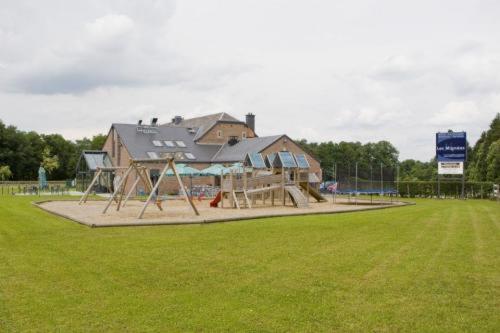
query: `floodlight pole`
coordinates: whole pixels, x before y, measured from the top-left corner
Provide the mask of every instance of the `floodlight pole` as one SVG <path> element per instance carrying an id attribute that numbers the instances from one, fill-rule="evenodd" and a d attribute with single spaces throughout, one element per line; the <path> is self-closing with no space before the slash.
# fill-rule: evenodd
<path id="1" fill-rule="evenodd" d="M 400 172 L 400 168 L 399 163 L 397 163 L 396 168 L 396 197 L 400 196 L 399 195 L 399 182 Z"/>
<path id="2" fill-rule="evenodd" d="M 439 200 L 441 198 L 440 193 L 440 181 L 439 166 L 438 166 L 437 182 L 437 194 Z M 438 164 L 439 165 L 439 161 Z"/>
<path id="3" fill-rule="evenodd" d="M 356 162 L 355 165 L 355 202 L 357 206 L 358 189 L 358 162 Z"/>
<path id="4" fill-rule="evenodd" d="M 370 191 L 373 192 L 373 167 L 372 162 L 371 160 L 370 167 Z"/>
<path id="5" fill-rule="evenodd" d="M 462 175 L 462 181 L 461 198 L 464 199 L 465 199 L 465 161 L 463 162 Z"/>
<path id="6" fill-rule="evenodd" d="M 384 193 L 383 186 L 383 164 L 381 161 L 380 165 L 381 181 L 380 186 L 381 184 L 381 196 L 383 196 L 383 191 Z"/>

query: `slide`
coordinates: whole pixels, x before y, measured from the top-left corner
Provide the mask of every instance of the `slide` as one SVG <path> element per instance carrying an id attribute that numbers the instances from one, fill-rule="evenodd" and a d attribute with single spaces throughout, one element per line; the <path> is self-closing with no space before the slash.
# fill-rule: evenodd
<path id="1" fill-rule="evenodd" d="M 284 187 L 286 191 L 287 191 L 291 198 L 295 206 L 299 208 L 303 208 L 308 207 L 307 199 L 302 193 L 298 187 L 292 185 L 288 185 Z"/>
<path id="2" fill-rule="evenodd" d="M 218 203 L 221 201 L 221 197 L 222 195 L 221 191 L 219 191 L 216 196 L 210 203 L 210 207 L 216 208 L 217 206 L 218 208 Z"/>
<path id="3" fill-rule="evenodd" d="M 315 188 L 311 186 L 309 188 L 309 194 L 319 202 L 322 202 L 327 201 L 319 191 Z M 305 182 L 301 182 L 300 185 L 304 190 L 307 190 L 307 183 Z"/>

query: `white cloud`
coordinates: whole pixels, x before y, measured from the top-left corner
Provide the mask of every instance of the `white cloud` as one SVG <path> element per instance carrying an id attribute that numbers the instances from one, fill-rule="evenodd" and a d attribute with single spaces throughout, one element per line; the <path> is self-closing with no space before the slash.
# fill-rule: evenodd
<path id="1" fill-rule="evenodd" d="M 130 34 L 134 28 L 134 23 L 132 19 L 125 15 L 110 14 L 96 19 L 92 22 L 85 25 L 87 43 L 93 47 L 93 48 L 100 49 L 107 51 L 117 51 L 124 47 L 129 39 L 131 38 Z"/>
<path id="2" fill-rule="evenodd" d="M 355 141 L 390 140 L 400 151 L 403 158 L 429 159 L 433 154 L 434 132 L 450 128 L 468 131 L 470 140 L 474 142 L 500 108 L 500 49 L 498 45 L 500 22 L 495 15 L 500 8 L 497 2 L 422 1 L 409 3 L 394 0 L 374 1 L 299 1 L 277 0 L 261 2 L 221 0 L 214 2 L 159 0 L 132 0 L 44 1 L 44 5 L 26 0 L 4 0 L 0 9 L 0 119 L 28 130 L 63 133 L 71 138 L 105 132 L 112 122 L 129 122 L 159 116 L 162 122 L 177 114 L 191 116 L 223 111 L 232 113 L 241 118 L 248 112 L 256 113 L 258 135 L 265 135 L 285 132 L 294 138 L 304 137 L 310 140 Z"/>
<path id="3" fill-rule="evenodd" d="M 464 101 L 462 102 L 451 102 L 446 105 L 443 109 L 439 111 L 430 119 L 430 123 L 441 127 L 452 126 L 463 126 L 465 127 L 472 122 L 476 122 L 480 118 L 481 114 L 475 102 L 471 101 Z"/>

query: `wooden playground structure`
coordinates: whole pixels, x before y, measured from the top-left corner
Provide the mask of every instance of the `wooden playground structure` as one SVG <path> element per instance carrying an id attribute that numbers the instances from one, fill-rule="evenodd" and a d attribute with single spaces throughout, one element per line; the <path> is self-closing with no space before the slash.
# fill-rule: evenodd
<path id="1" fill-rule="evenodd" d="M 283 151 L 278 153 L 269 155 L 264 159 L 260 153 L 251 153 L 247 154 L 241 170 L 232 171 L 225 175 L 221 172 L 221 191 L 211 203 L 211 207 L 216 207 L 220 201 L 222 209 L 227 200 L 230 208 L 254 208 L 258 201 L 260 206 L 265 206 L 269 203 L 272 206 L 278 205 L 285 206 L 288 200 L 297 208 L 305 208 L 309 206 L 309 195 L 313 196 L 319 203 L 327 200 L 315 188 L 310 186 L 309 177 L 309 164 L 303 154 L 297 155 L 287 151 Z"/>
<path id="2" fill-rule="evenodd" d="M 114 201 L 116 204 L 116 211 L 119 211 L 121 207 L 124 207 L 141 181 L 144 185 L 148 196 L 141 209 L 137 217 L 138 219 L 142 219 L 145 212 L 149 204 L 154 202 L 159 210 L 163 211 L 161 203 L 159 189 L 162 182 L 165 178 L 169 170 L 172 170 L 173 174 L 178 182 L 180 191 L 185 200 L 191 208 L 195 215 L 200 215 L 190 196 L 188 195 L 180 176 L 177 170 L 175 162 L 175 153 L 165 158 L 153 159 L 131 159 L 128 167 L 119 167 L 99 168 L 96 173 L 92 181 L 80 199 L 79 204 L 85 203 L 94 185 L 104 171 L 121 171 L 122 175 L 119 179 L 102 212 L 104 215 L 108 210 Z M 150 177 L 149 170 L 145 165 L 151 163 L 163 165 L 163 168 L 157 181 L 153 184 Z M 133 184 L 126 194 L 127 183 L 133 172 L 135 170 L 136 178 Z"/>
<path id="3" fill-rule="evenodd" d="M 309 164 L 304 154 L 294 154 L 287 151 L 283 151 L 269 155 L 264 159 L 260 153 L 251 153 L 247 154 L 241 168 L 229 168 L 230 172 L 221 171 L 221 190 L 210 203 L 210 207 L 218 207 L 219 201 L 221 209 L 228 203 L 225 208 L 252 208 L 268 206 L 292 206 L 298 208 L 308 208 L 310 195 L 319 202 L 328 201 L 310 183 Z M 137 219 L 142 219 L 147 208 L 153 202 L 159 211 L 163 212 L 160 190 L 160 186 L 170 169 L 179 186 L 179 193 L 196 216 L 200 214 L 191 197 L 188 193 L 177 169 L 175 161 L 176 154 L 173 153 L 164 158 L 152 159 L 130 159 L 128 167 L 102 167 L 97 169 L 94 177 L 79 201 L 79 205 L 85 204 L 94 186 L 104 172 L 113 172 L 115 176 L 115 182 L 114 187 L 102 210 L 102 214 L 106 214 L 111 206 L 115 203 L 115 210 L 119 212 L 121 208 L 125 207 L 140 184 L 144 186 L 144 193 L 147 197 L 137 215 Z M 162 169 L 157 180 L 153 183 L 147 164 L 161 165 Z M 128 188 L 127 183 L 133 179 L 132 187 Z"/>

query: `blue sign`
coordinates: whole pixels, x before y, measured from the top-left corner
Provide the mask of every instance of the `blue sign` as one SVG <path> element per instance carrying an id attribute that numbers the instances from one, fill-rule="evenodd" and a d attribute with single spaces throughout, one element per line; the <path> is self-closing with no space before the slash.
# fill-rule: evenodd
<path id="1" fill-rule="evenodd" d="M 436 133 L 436 156 L 438 162 L 464 162 L 466 159 L 466 153 L 467 149 L 466 142 L 466 132 L 448 132 L 444 133 Z"/>

